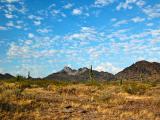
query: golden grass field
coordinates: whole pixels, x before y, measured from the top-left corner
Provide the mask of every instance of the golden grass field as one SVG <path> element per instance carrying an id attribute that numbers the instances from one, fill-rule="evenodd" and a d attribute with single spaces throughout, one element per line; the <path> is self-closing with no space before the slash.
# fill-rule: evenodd
<path id="1" fill-rule="evenodd" d="M 124 82 L 120 86 L 118 82 L 98 83 L 60 83 L 45 81 L 12 81 L 7 81 L 3 80 L 5 81 L 0 81 L 0 120 L 160 120 L 160 84 L 156 83 L 127 82 Z"/>

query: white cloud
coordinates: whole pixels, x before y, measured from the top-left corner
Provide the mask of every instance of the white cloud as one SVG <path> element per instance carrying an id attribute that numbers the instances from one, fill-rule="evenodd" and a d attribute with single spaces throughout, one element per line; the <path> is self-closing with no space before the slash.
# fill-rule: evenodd
<path id="1" fill-rule="evenodd" d="M 118 21 L 117 19 L 113 26 L 117 27 L 128 23 L 132 21 L 132 22 L 136 23 L 145 21 L 145 18 L 137 17 L 133 17 L 135 18 L 131 18 L 130 20 L 120 20 Z M 113 20 L 115 21 L 114 18 Z"/>
<path id="2" fill-rule="evenodd" d="M 120 2 L 118 6 L 117 5 L 116 10 L 125 9 L 132 9 L 133 7 L 133 5 L 137 5 L 137 6 L 141 7 L 145 5 L 145 1 L 143 0 L 127 0 L 124 2 Z"/>
<path id="3" fill-rule="evenodd" d="M 101 71 L 105 71 L 115 74 L 122 70 L 121 68 L 117 67 L 115 67 L 112 63 L 106 62 L 107 63 L 102 63 L 95 68 L 96 70 Z"/>
<path id="4" fill-rule="evenodd" d="M 44 77 L 44 71 L 42 70 L 46 69 L 45 66 L 44 66 L 41 64 L 35 64 L 37 63 L 31 64 L 32 62 L 28 63 L 23 63 L 17 66 L 16 65 L 17 71 L 14 71 L 15 76 L 16 75 L 19 74 L 27 77 L 28 73 L 29 71 L 31 75 L 33 77 Z"/>
<path id="5" fill-rule="evenodd" d="M 55 42 L 54 41 L 60 38 L 56 37 L 51 38 L 47 37 L 40 37 L 34 36 L 34 38 L 27 40 L 23 40 L 23 41 L 21 40 L 15 43 L 16 42 L 11 42 L 9 46 L 9 48 L 7 54 L 8 58 L 25 59 L 29 58 L 31 59 L 43 57 L 50 57 L 54 56 L 57 52 L 59 50 L 54 49 Z M 42 49 L 39 49 L 40 48 Z"/>
<path id="6" fill-rule="evenodd" d="M 116 0 L 96 0 L 94 4 L 96 8 L 97 7 L 103 7 L 108 5 L 114 2 Z"/>
<path id="7" fill-rule="evenodd" d="M 143 0 L 138 0 L 136 3 L 136 5 L 140 7 L 145 5 L 147 3 Z"/>
<path id="8" fill-rule="evenodd" d="M 0 74 L 3 74 L 4 72 L 4 71 L 1 67 L 0 69 Z M 1 61 L 0 60 L 0 62 L 1 62 Z"/>
<path id="9" fill-rule="evenodd" d="M 75 15 L 81 15 L 82 14 L 82 10 L 80 9 L 73 9 L 72 14 Z"/>
<path id="10" fill-rule="evenodd" d="M 143 11 L 149 18 L 160 18 L 160 4 L 155 4 L 154 6 L 150 6 L 150 5 L 144 8 Z"/>
<path id="11" fill-rule="evenodd" d="M 38 58 L 42 57 L 53 56 L 57 51 L 58 50 L 48 49 L 44 49 L 40 51 L 33 48 L 34 47 L 30 44 L 33 42 L 27 40 L 27 43 L 26 40 L 22 46 L 21 46 L 14 43 L 10 44 L 10 47 L 7 54 L 9 58 L 19 58 L 17 57 L 22 58 Z"/>
<path id="12" fill-rule="evenodd" d="M 125 3 L 121 2 L 116 8 L 118 10 L 123 9 L 121 8 L 126 9 L 132 9 L 132 6 L 129 6 L 129 2 L 127 0 Z"/>
<path id="13" fill-rule="evenodd" d="M 5 14 L 5 17 L 10 19 L 14 17 L 13 16 L 12 14 Z"/>
<path id="14" fill-rule="evenodd" d="M 37 26 L 41 24 L 41 21 L 34 21 L 34 24 Z"/>
<path id="15" fill-rule="evenodd" d="M 39 25 L 42 23 L 40 22 L 44 19 L 42 17 L 34 15 L 29 15 L 28 18 L 34 21 L 33 22 L 33 23 L 38 26 Z"/>
<path id="16" fill-rule="evenodd" d="M 149 26 L 153 26 L 155 24 L 153 23 L 148 23 L 145 25 Z"/>
<path id="17" fill-rule="evenodd" d="M 155 29 L 151 30 L 147 33 L 149 34 L 155 37 L 156 37 L 160 36 L 160 29 Z"/>
<path id="18" fill-rule="evenodd" d="M 16 23 L 13 23 L 13 21 L 8 21 L 10 22 L 6 23 L 6 26 L 11 29 L 11 28 L 15 28 L 20 29 L 24 27 L 26 25 L 21 21 L 16 21 Z"/>
<path id="19" fill-rule="evenodd" d="M 118 20 L 116 18 L 112 18 L 111 21 L 114 22 Z"/>
<path id="20" fill-rule="evenodd" d="M 94 28 L 90 27 L 81 27 L 81 29 L 79 33 L 75 33 L 70 35 L 66 35 L 65 38 L 65 39 L 70 40 L 93 40 L 93 41 L 97 39 L 97 35 L 96 37 L 97 32 Z"/>
<path id="21" fill-rule="evenodd" d="M 48 10 L 44 10 L 43 13 L 44 13 L 43 16 L 44 18 L 44 14 L 47 18 L 49 14 L 52 16 L 57 18 L 58 17 L 66 17 L 66 14 L 61 10 L 63 9 L 59 9 L 55 8 L 57 6 L 54 4 L 50 6 L 46 9 Z"/>
<path id="22" fill-rule="evenodd" d="M 44 28 L 42 29 L 38 29 L 37 32 L 42 33 L 48 33 L 52 31 L 51 29 Z"/>
<path id="23" fill-rule="evenodd" d="M 2 9 L 5 14 L 6 17 L 9 18 L 17 17 L 16 14 L 17 16 L 16 12 L 19 13 L 21 13 L 21 15 L 26 13 L 27 10 L 25 5 L 23 1 L 19 0 L 11 0 L 11 2 L 10 2 L 7 0 L 1 0 L 2 2 L 6 2 L 8 3 L 3 6 L 2 5 L 3 9 Z M 18 5 L 13 4 L 11 3 L 15 3 Z"/>
<path id="24" fill-rule="evenodd" d="M 62 7 L 65 9 L 69 9 L 73 7 L 73 4 L 69 3 L 64 6 Z"/>
<path id="25" fill-rule="evenodd" d="M 7 54 L 9 57 L 19 56 L 20 57 L 31 57 L 26 54 L 31 53 L 31 51 L 29 47 L 27 46 L 19 46 L 14 43 L 13 43 L 9 45 L 11 46 L 10 47 Z"/>
<path id="26" fill-rule="evenodd" d="M 14 26 L 13 21 L 8 21 L 10 22 L 6 23 L 6 26 L 11 27 L 13 27 Z"/>
<path id="27" fill-rule="evenodd" d="M 16 25 L 15 28 L 20 29 L 23 27 L 19 25 Z"/>
<path id="28" fill-rule="evenodd" d="M 55 16 L 61 12 L 58 10 L 53 9 L 52 11 L 51 9 L 51 13 L 54 17 Z"/>
<path id="29" fill-rule="evenodd" d="M 136 23 L 141 22 L 142 22 L 146 19 L 145 18 L 137 17 L 133 18 L 131 20 Z"/>
<path id="30" fill-rule="evenodd" d="M 33 20 L 37 20 L 38 21 L 43 20 L 43 18 L 39 16 L 31 15 L 29 15 L 28 18 Z"/>
<path id="31" fill-rule="evenodd" d="M 29 45 L 30 45 L 34 42 L 31 40 L 26 40 L 24 43 L 24 44 Z"/>
<path id="32" fill-rule="evenodd" d="M 2 0 L 2 2 L 9 2 L 7 3 L 19 2 L 21 0 Z"/>
<path id="33" fill-rule="evenodd" d="M 120 20 L 122 21 L 117 21 L 113 26 L 117 27 L 118 26 L 125 24 L 129 23 L 128 22 L 127 20 Z"/>
<path id="34" fill-rule="evenodd" d="M 33 38 L 34 36 L 34 34 L 30 33 L 28 35 L 29 38 Z"/>
<path id="35" fill-rule="evenodd" d="M 0 30 L 7 30 L 7 28 L 3 26 L 0 26 Z"/>

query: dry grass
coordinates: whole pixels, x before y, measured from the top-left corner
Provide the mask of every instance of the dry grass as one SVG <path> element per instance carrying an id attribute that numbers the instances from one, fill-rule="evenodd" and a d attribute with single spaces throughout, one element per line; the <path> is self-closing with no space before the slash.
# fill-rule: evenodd
<path id="1" fill-rule="evenodd" d="M 59 84 L 52 82 L 45 85 L 40 83 L 40 81 L 36 83 L 28 82 L 19 82 L 11 81 L 13 82 L 4 81 L 0 81 L 0 119 L 5 120 L 160 120 L 160 86 L 158 83 L 155 85 L 149 83 L 129 82 L 124 83 L 121 87 L 118 83 L 101 83 L 97 85 L 95 83 L 94 85 L 85 83 L 70 84 L 72 83 L 64 84 Z"/>

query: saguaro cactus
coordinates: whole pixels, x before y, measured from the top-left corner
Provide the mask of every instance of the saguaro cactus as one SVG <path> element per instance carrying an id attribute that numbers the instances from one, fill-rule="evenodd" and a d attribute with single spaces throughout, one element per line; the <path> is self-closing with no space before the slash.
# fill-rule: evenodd
<path id="1" fill-rule="evenodd" d="M 92 64 L 91 67 L 89 71 L 89 77 L 91 82 L 93 82 L 94 78 L 93 80 L 93 75 Z"/>
<path id="2" fill-rule="evenodd" d="M 17 75 L 16 78 L 17 81 L 21 80 L 20 79 L 20 75 Z"/>
<path id="3" fill-rule="evenodd" d="M 141 72 L 140 77 L 140 81 L 143 82 L 143 74 Z"/>
<path id="4" fill-rule="evenodd" d="M 16 77 L 17 82 L 18 81 L 27 79 L 23 76 L 18 74 Z"/>
<path id="5" fill-rule="evenodd" d="M 26 79 L 30 79 L 31 78 L 30 73 L 29 71 L 28 74 L 28 78 Z"/>
<path id="6" fill-rule="evenodd" d="M 120 85 L 124 84 L 123 83 L 123 79 L 121 77 L 120 81 Z"/>

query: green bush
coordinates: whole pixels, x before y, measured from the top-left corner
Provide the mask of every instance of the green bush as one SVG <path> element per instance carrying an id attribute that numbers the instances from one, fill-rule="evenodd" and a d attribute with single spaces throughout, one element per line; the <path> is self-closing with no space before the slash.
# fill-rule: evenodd
<path id="1" fill-rule="evenodd" d="M 146 84 L 142 84 L 130 83 L 132 84 L 124 85 L 123 87 L 124 91 L 130 94 L 134 94 L 143 95 L 145 93 L 146 89 L 150 88 L 148 87 L 150 86 Z"/>
<path id="2" fill-rule="evenodd" d="M 96 80 L 94 80 L 86 82 L 86 85 L 91 86 L 101 86 L 101 82 Z"/>
<path id="3" fill-rule="evenodd" d="M 16 77 L 16 81 L 25 80 L 26 78 L 25 77 L 21 75 L 17 75 Z"/>

